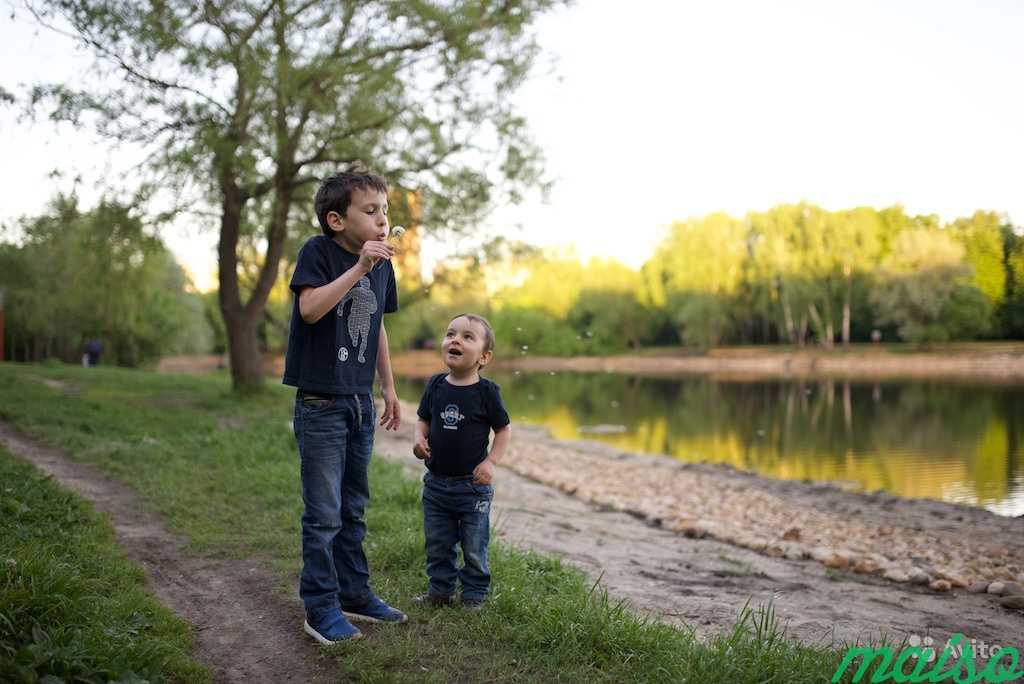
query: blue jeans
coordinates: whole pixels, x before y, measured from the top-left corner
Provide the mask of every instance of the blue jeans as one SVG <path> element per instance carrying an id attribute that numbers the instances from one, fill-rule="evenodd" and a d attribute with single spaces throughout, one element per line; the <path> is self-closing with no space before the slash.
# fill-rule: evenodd
<path id="1" fill-rule="evenodd" d="M 370 395 L 340 395 L 325 399 L 310 397 L 300 389 L 296 395 L 293 425 L 301 461 L 301 483 L 304 511 L 301 521 L 303 566 L 300 581 L 300 593 L 308 618 L 318 620 L 341 605 L 362 605 L 371 597 L 367 560 L 361 544 L 366 534 L 364 513 L 369 497 L 368 469 L 374 437 L 375 409 Z"/>
<path id="2" fill-rule="evenodd" d="M 454 594 L 457 580 L 461 583 L 463 598 L 482 599 L 486 597 L 490 583 L 490 573 L 488 564 L 489 514 L 493 493 L 492 486 L 472 484 L 472 477 L 451 478 L 434 474 L 428 471 L 425 475 L 422 499 L 429 594 L 446 598 Z M 460 570 L 457 566 L 456 544 L 461 545 L 464 564 Z"/>

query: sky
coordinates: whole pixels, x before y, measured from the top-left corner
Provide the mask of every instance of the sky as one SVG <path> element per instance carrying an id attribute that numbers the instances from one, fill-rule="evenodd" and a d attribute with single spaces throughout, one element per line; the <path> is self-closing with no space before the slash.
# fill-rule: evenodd
<path id="1" fill-rule="evenodd" d="M 722 210 L 737 215 L 803 199 L 831 209 L 901 203 L 912 213 L 937 214 L 945 220 L 981 209 L 1001 211 L 1018 224 L 1024 221 L 1024 42 L 1024 4 L 1015 0 L 966 2 L 781 1 L 723 0 L 714 2 L 583 0 L 544 17 L 536 28 L 546 56 L 515 98 L 546 158 L 546 173 L 555 183 L 547 201 L 532 195 L 520 206 L 498 208 L 481 229 L 545 246 L 572 245 L 581 257 L 614 257 L 636 268 L 648 258 L 671 222 Z M 78 132 L 19 121 L 12 112 L 0 110 L 0 222 L 43 210 L 54 188 L 47 174 L 54 169 L 85 178 L 79 194 L 86 199 L 88 179 L 124 171 L 132 151 L 110 160 L 102 143 Z M 32 27 L 22 10 L 11 21 L 8 10 L 0 21 L 0 85 L 10 90 L 40 80 L 68 78 L 89 61 L 76 57 L 69 41 Z M 202 290 L 213 285 L 215 227 L 180 226 L 163 234 Z M 443 259 L 453 246 L 427 242 L 426 260 Z"/>

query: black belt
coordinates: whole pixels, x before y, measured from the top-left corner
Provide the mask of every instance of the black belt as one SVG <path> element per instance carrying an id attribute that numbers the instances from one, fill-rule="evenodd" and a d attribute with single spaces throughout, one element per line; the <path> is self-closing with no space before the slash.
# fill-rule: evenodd
<path id="1" fill-rule="evenodd" d="M 311 392 L 307 391 L 303 391 L 303 400 L 311 399 L 316 400 L 330 400 L 334 399 L 334 395 L 330 395 Z"/>

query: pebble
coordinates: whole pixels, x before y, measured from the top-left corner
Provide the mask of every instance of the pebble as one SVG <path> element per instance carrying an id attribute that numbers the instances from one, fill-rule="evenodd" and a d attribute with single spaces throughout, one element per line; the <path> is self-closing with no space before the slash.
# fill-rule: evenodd
<path id="1" fill-rule="evenodd" d="M 1013 595 L 1011 596 L 1007 596 L 1000 599 L 1000 605 L 1009 609 L 1024 610 L 1024 595 Z"/>
<path id="2" fill-rule="evenodd" d="M 920 585 L 928 584 L 932 581 L 932 577 L 927 573 L 919 568 L 914 568 L 910 571 L 908 580 L 911 584 Z"/>
<path id="3" fill-rule="evenodd" d="M 994 595 L 1003 595 L 1005 588 L 1005 582 L 996 581 L 989 584 L 987 589 L 987 593 Z"/>
<path id="4" fill-rule="evenodd" d="M 701 538 L 705 536 L 706 530 L 700 525 L 698 521 L 691 519 L 684 519 L 679 521 L 673 526 L 673 530 L 691 538 Z"/>
<path id="5" fill-rule="evenodd" d="M 937 592 L 948 592 L 953 587 L 949 581 L 941 579 L 938 579 L 933 581 L 929 584 L 929 588 Z"/>
<path id="6" fill-rule="evenodd" d="M 854 565 L 853 570 L 855 573 L 864 574 L 873 574 L 879 570 L 878 564 L 869 559 L 861 559 Z"/>
<path id="7" fill-rule="evenodd" d="M 967 592 L 974 594 L 986 593 L 988 588 L 989 583 L 985 581 L 977 581 L 970 583 L 967 587 Z"/>
<path id="8" fill-rule="evenodd" d="M 845 569 L 849 567 L 850 563 L 850 559 L 842 555 L 835 553 L 833 553 L 822 562 L 827 567 L 832 568 Z"/>
<path id="9" fill-rule="evenodd" d="M 810 557 L 816 561 L 823 563 L 831 556 L 834 555 L 834 551 L 831 549 L 820 547 L 815 547 L 810 550 Z"/>
<path id="10" fill-rule="evenodd" d="M 1012 582 L 1004 582 L 1003 595 L 1024 595 L 1024 584 L 1010 581 Z"/>
<path id="11" fill-rule="evenodd" d="M 888 569 L 883 575 L 883 577 L 891 581 L 904 583 L 909 581 L 909 575 L 901 570 L 895 569 Z"/>

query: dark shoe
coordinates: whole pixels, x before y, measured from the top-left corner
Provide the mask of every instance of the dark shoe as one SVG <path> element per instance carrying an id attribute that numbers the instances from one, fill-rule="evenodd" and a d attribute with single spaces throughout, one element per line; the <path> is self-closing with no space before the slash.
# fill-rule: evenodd
<path id="1" fill-rule="evenodd" d="M 405 623 L 408 618 L 406 614 L 388 605 L 377 596 L 371 596 L 368 602 L 360 606 L 343 606 L 342 610 L 345 616 L 355 621 L 382 623 Z"/>
<path id="2" fill-rule="evenodd" d="M 453 596 L 442 596 L 426 593 L 413 598 L 413 603 L 424 606 L 439 607 L 450 606 L 453 602 Z"/>
<path id="3" fill-rule="evenodd" d="M 474 611 L 480 610 L 484 607 L 485 599 L 481 598 L 463 597 L 462 602 L 463 609 Z"/>
<path id="4" fill-rule="evenodd" d="M 311 636 L 321 645 L 330 645 L 344 641 L 354 641 L 363 638 L 363 633 L 351 624 L 340 611 L 334 611 L 313 623 L 307 618 L 303 626 L 305 632 Z"/>

